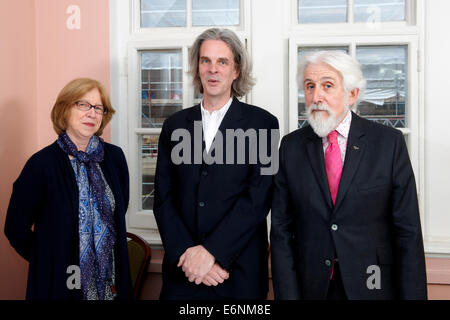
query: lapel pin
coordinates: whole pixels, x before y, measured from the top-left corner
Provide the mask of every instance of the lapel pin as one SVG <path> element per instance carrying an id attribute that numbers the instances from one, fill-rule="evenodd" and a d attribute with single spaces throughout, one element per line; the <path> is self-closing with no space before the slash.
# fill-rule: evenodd
<path id="1" fill-rule="evenodd" d="M 359 150 L 359 147 L 357 146 L 353 146 L 354 150 Z"/>

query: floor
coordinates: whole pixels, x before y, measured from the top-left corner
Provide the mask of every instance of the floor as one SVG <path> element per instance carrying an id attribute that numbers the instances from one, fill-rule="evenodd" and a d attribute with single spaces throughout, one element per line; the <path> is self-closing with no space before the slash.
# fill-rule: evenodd
<path id="1" fill-rule="evenodd" d="M 428 300 L 450 300 L 450 284 L 446 284 L 448 280 L 448 275 L 450 268 L 450 266 L 442 266 L 442 260 L 428 258 L 427 261 L 428 295 Z M 158 300 L 162 284 L 161 269 L 163 254 L 162 250 L 153 250 L 151 261 L 148 271 L 149 271 L 145 276 L 140 298 L 142 300 Z M 269 300 L 273 300 L 273 288 L 271 278 L 269 284 L 269 291 L 267 299 Z"/>

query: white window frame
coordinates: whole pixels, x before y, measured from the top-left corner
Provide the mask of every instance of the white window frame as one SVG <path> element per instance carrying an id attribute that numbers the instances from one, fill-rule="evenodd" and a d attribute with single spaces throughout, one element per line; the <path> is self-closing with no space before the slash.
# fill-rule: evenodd
<path id="1" fill-rule="evenodd" d="M 355 26 L 366 25 L 366 22 L 354 22 L 354 0 L 347 0 L 347 22 L 335 23 L 299 24 L 298 21 L 298 0 L 290 0 L 292 9 L 291 12 L 291 21 L 294 28 L 303 30 L 307 29 L 314 30 L 320 30 L 328 32 L 329 35 L 333 35 L 335 32 L 339 33 L 343 30 L 354 33 L 355 31 Z M 393 29 L 409 25 L 417 25 L 417 13 L 422 5 L 419 3 L 422 1 L 412 0 L 405 0 L 405 21 L 379 22 L 383 29 Z"/>
<path id="2" fill-rule="evenodd" d="M 141 28 L 140 23 L 140 0 L 127 0 L 132 2 L 131 19 L 131 33 L 137 35 L 145 35 L 158 36 L 164 38 L 174 36 L 176 37 L 179 33 L 184 34 L 189 31 L 197 35 L 203 30 L 213 27 L 225 27 L 238 33 L 249 29 L 250 20 L 247 18 L 250 7 L 250 1 L 246 0 L 240 0 L 240 13 L 239 17 L 240 23 L 239 25 L 229 26 L 192 26 L 192 0 L 186 0 L 186 27 L 163 27 Z"/>
<path id="3" fill-rule="evenodd" d="M 141 210 L 142 196 L 142 173 L 140 163 L 139 141 L 141 136 L 145 134 L 160 134 L 161 128 L 139 128 L 141 107 L 141 86 L 140 67 L 141 65 L 140 52 L 147 50 L 180 50 L 183 55 L 183 71 L 182 75 L 183 87 L 183 107 L 188 105 L 193 102 L 189 97 L 190 89 L 188 85 L 188 77 L 185 71 L 187 51 L 187 46 L 190 45 L 185 39 L 178 39 L 179 46 L 174 46 L 172 41 L 158 41 L 158 45 L 152 45 L 147 41 L 130 41 L 128 45 L 128 111 L 129 115 L 128 120 L 129 135 L 128 139 L 129 143 L 129 161 L 130 183 L 130 193 L 129 218 L 128 222 L 130 227 L 135 228 L 158 229 L 152 210 Z"/>
<path id="4" fill-rule="evenodd" d="M 354 0 L 348 0 L 348 23 L 320 24 L 298 24 L 298 0 L 291 0 L 291 24 L 288 49 L 289 69 L 289 90 L 288 127 L 290 133 L 298 128 L 298 88 L 296 79 L 298 66 L 298 48 L 312 46 L 348 46 L 350 55 L 355 56 L 357 46 L 400 45 L 408 45 L 407 91 L 408 95 L 406 112 L 408 127 L 400 130 L 403 134 L 408 136 L 408 149 L 417 184 L 421 222 L 426 246 L 432 252 L 436 251 L 427 242 L 427 216 L 424 211 L 425 205 L 424 187 L 425 183 L 424 174 L 424 96 L 419 89 L 424 89 L 424 75 L 421 69 L 424 62 L 423 53 L 424 42 L 423 38 L 424 32 L 425 5 L 422 1 L 406 0 L 406 10 L 405 21 L 397 22 L 380 22 L 375 25 L 370 23 L 353 21 L 353 8 Z"/>
<path id="5" fill-rule="evenodd" d="M 195 27 L 191 26 L 192 17 L 190 10 L 193 0 L 187 0 L 187 27 L 166 27 L 140 28 L 140 0 L 110 0 L 110 15 L 111 27 L 110 31 L 111 49 L 111 99 L 117 112 L 111 123 L 111 133 L 112 142 L 121 146 L 125 153 L 129 169 L 130 179 L 130 200 L 127 215 L 127 230 L 138 234 L 145 238 L 150 244 L 161 245 L 161 240 L 152 210 L 141 210 L 142 204 L 142 180 L 141 163 L 139 147 L 140 137 L 145 134 L 157 134 L 161 133 L 161 128 L 140 128 L 141 98 L 141 65 L 140 52 L 147 50 L 181 50 L 182 54 L 183 74 L 182 72 L 183 90 L 182 108 L 187 108 L 194 105 L 194 91 L 191 78 L 188 74 L 188 50 L 197 36 L 203 31 L 209 28 L 222 26 L 207 26 Z M 241 40 L 250 50 L 250 24 L 251 0 L 240 0 L 240 26 L 225 26 L 223 27 L 233 30 Z M 244 99 L 251 104 L 251 96 L 247 95 Z"/>

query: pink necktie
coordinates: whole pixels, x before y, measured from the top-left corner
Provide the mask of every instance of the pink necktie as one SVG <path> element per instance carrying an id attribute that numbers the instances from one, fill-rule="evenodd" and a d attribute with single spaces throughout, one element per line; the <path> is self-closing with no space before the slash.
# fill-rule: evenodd
<path id="1" fill-rule="evenodd" d="M 325 166 L 328 179 L 328 183 L 333 203 L 334 205 L 336 200 L 340 179 L 342 171 L 342 161 L 340 149 L 337 140 L 338 131 L 334 130 L 328 134 L 328 145 L 325 152 Z"/>
<path id="2" fill-rule="evenodd" d="M 338 131 L 334 130 L 328 136 L 328 144 L 327 148 L 325 152 L 325 164 L 329 187 L 333 203 L 334 205 L 336 200 L 339 184 L 340 179 L 342 171 L 342 160 L 340 150 L 337 140 Z M 331 272 L 330 281 L 333 277 L 334 273 L 334 268 L 336 253 L 334 253 L 332 265 L 332 270 Z"/>

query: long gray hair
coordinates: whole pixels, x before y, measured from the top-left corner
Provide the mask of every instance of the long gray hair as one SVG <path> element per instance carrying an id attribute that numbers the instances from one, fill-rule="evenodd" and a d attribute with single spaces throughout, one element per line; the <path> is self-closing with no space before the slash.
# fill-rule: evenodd
<path id="1" fill-rule="evenodd" d="M 189 62 L 190 67 L 189 72 L 193 79 L 194 86 L 197 92 L 203 93 L 203 87 L 199 75 L 199 68 L 200 48 L 204 40 L 220 40 L 226 43 L 233 53 L 234 58 L 235 68 L 240 71 L 238 78 L 233 81 L 231 89 L 231 96 L 236 97 L 241 97 L 247 94 L 253 86 L 255 82 L 251 74 L 252 69 L 252 65 L 246 49 L 240 40 L 234 32 L 228 29 L 210 28 L 197 37 L 190 51 Z"/>

